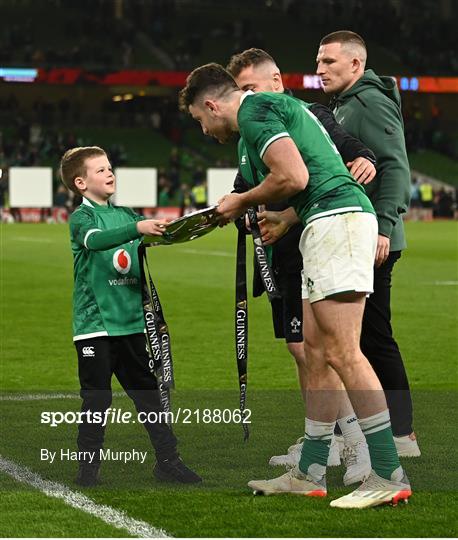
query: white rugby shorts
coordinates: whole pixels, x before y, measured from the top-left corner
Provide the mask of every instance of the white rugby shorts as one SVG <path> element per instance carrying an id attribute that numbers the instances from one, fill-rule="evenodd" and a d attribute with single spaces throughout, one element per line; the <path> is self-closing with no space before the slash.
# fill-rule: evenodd
<path id="1" fill-rule="evenodd" d="M 377 244 L 378 229 L 377 220 L 373 214 L 365 212 L 349 212 L 318 218 L 310 222 L 305 228 L 302 234 L 299 245 L 303 260 L 302 283 L 302 298 L 307 299 L 312 303 L 343 292 L 364 292 L 368 294 L 373 293 L 374 266 Z"/>

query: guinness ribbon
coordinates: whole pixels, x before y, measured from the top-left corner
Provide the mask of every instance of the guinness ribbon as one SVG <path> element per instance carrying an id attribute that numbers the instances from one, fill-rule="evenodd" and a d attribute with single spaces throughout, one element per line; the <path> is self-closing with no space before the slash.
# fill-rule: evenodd
<path id="1" fill-rule="evenodd" d="M 248 208 L 247 212 L 254 244 L 254 252 L 261 278 L 267 295 L 270 302 L 281 297 L 275 282 L 273 271 L 268 262 L 266 251 L 262 241 L 262 237 L 258 223 L 257 216 L 255 208 Z"/>
<path id="2" fill-rule="evenodd" d="M 246 235 L 242 226 L 238 231 L 236 275 L 235 333 L 236 354 L 239 380 L 241 421 L 244 432 L 244 441 L 248 440 L 249 436 L 248 424 L 244 423 L 246 402 L 248 349 L 248 313 L 246 271 Z M 255 208 L 249 208 L 247 212 L 254 243 L 255 256 L 266 292 L 270 301 L 281 296 L 277 288 L 272 270 L 268 263 L 265 248 L 262 241 Z"/>
<path id="3" fill-rule="evenodd" d="M 238 230 L 236 276 L 236 292 L 235 315 L 235 334 L 236 354 L 238 371 L 240 394 L 240 401 L 239 405 L 241 414 L 241 421 L 244 433 L 244 441 L 248 440 L 249 436 L 248 424 L 244 422 L 245 416 L 247 377 L 248 343 L 248 313 L 247 294 L 246 271 L 246 236 L 244 230 Z"/>
<path id="4" fill-rule="evenodd" d="M 152 362 L 151 371 L 157 378 L 163 410 L 168 413 L 171 409 L 170 402 L 170 388 L 174 388 L 174 379 L 172 357 L 170 343 L 170 337 L 157 291 L 152 279 L 149 269 L 146 254 L 145 247 L 142 243 L 138 249 L 142 294 L 142 303 L 145 322 L 148 351 Z M 146 279 L 145 268 L 145 264 L 149 280 L 149 287 Z"/>

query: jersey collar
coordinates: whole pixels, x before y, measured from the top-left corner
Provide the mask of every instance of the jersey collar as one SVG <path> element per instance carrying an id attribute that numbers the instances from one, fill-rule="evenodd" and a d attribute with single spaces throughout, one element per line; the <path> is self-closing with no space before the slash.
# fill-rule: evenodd
<path id="1" fill-rule="evenodd" d="M 252 90 L 248 90 L 242 94 L 240 98 L 240 104 L 241 106 L 244 100 L 244 99 L 250 95 L 254 95 L 254 92 Z"/>
<path id="2" fill-rule="evenodd" d="M 83 197 L 82 202 L 82 204 L 86 205 L 90 207 L 94 207 L 94 205 L 90 200 L 85 197 Z"/>
<path id="3" fill-rule="evenodd" d="M 82 200 L 82 204 L 86 205 L 93 208 L 100 207 L 104 207 L 104 205 L 101 205 L 85 197 L 83 197 Z M 112 206 L 110 200 L 108 200 L 107 204 L 107 208 L 108 207 Z"/>

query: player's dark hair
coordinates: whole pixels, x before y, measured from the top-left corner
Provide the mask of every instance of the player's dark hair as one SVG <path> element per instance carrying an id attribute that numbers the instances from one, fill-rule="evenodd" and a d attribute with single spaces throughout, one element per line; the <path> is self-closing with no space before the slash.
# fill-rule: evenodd
<path id="1" fill-rule="evenodd" d="M 89 147 L 77 147 L 67 150 L 63 156 L 60 163 L 60 174 L 63 184 L 70 190 L 77 194 L 81 194 L 75 184 L 75 179 L 78 177 L 85 177 L 87 170 L 85 159 L 101 156 L 106 156 L 106 152 L 102 148 L 95 146 Z"/>
<path id="2" fill-rule="evenodd" d="M 232 76 L 221 65 L 214 63 L 210 63 L 199 67 L 192 71 L 186 80 L 186 85 L 179 93 L 179 106 L 180 110 L 187 112 L 190 105 L 192 105 L 204 92 L 213 94 L 216 97 L 221 97 L 228 93 L 239 89 Z"/>
<path id="3" fill-rule="evenodd" d="M 365 50 L 367 50 L 365 42 L 363 38 L 358 34 L 354 32 L 347 30 L 343 30 L 339 31 L 333 32 L 323 37 L 320 42 L 320 46 L 332 43 L 340 43 L 343 45 L 350 45 L 354 44 L 359 45 Z"/>
<path id="4" fill-rule="evenodd" d="M 272 57 L 264 50 L 256 48 L 251 48 L 232 56 L 228 64 L 226 69 L 233 77 L 237 77 L 243 69 L 252 65 L 255 66 L 268 62 L 276 63 Z"/>

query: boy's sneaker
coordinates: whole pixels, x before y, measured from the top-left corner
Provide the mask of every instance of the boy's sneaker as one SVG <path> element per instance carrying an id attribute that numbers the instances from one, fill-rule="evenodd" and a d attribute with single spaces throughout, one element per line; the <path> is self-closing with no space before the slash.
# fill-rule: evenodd
<path id="1" fill-rule="evenodd" d="M 421 457 L 421 452 L 417 442 L 415 433 L 413 432 L 409 435 L 398 437 L 393 437 L 398 455 L 400 457 Z"/>
<path id="2" fill-rule="evenodd" d="M 283 494 L 287 493 L 297 495 L 323 497 L 327 495 L 325 475 L 320 482 L 317 482 L 308 475 L 303 474 L 296 466 L 281 476 L 270 480 L 255 480 L 248 482 L 248 486 L 252 489 L 255 495 L 266 495 Z"/>
<path id="3" fill-rule="evenodd" d="M 362 482 L 370 475 L 371 469 L 371 461 L 368 446 L 365 440 L 360 440 L 349 446 L 344 446 L 342 460 L 346 468 L 346 471 L 343 478 L 343 483 L 347 486 L 357 482 Z"/>
<path id="4" fill-rule="evenodd" d="M 185 465 L 181 459 L 182 458 L 177 458 L 170 460 L 164 460 L 156 462 L 153 472 L 156 479 L 165 482 L 171 482 L 187 484 L 193 484 L 202 482 L 202 478 Z"/>
<path id="5" fill-rule="evenodd" d="M 402 468 L 398 467 L 391 476 L 391 481 L 378 476 L 373 469 L 366 480 L 355 490 L 349 494 L 332 501 L 331 500 L 330 506 L 338 508 L 355 508 L 360 509 L 373 507 L 386 504 L 391 504 L 395 507 L 399 501 L 407 502 L 412 493 L 411 487 L 409 481 Z"/>
<path id="6" fill-rule="evenodd" d="M 80 463 L 79 468 L 75 482 L 79 485 L 83 487 L 93 487 L 100 484 L 99 475 L 100 463 Z"/>

